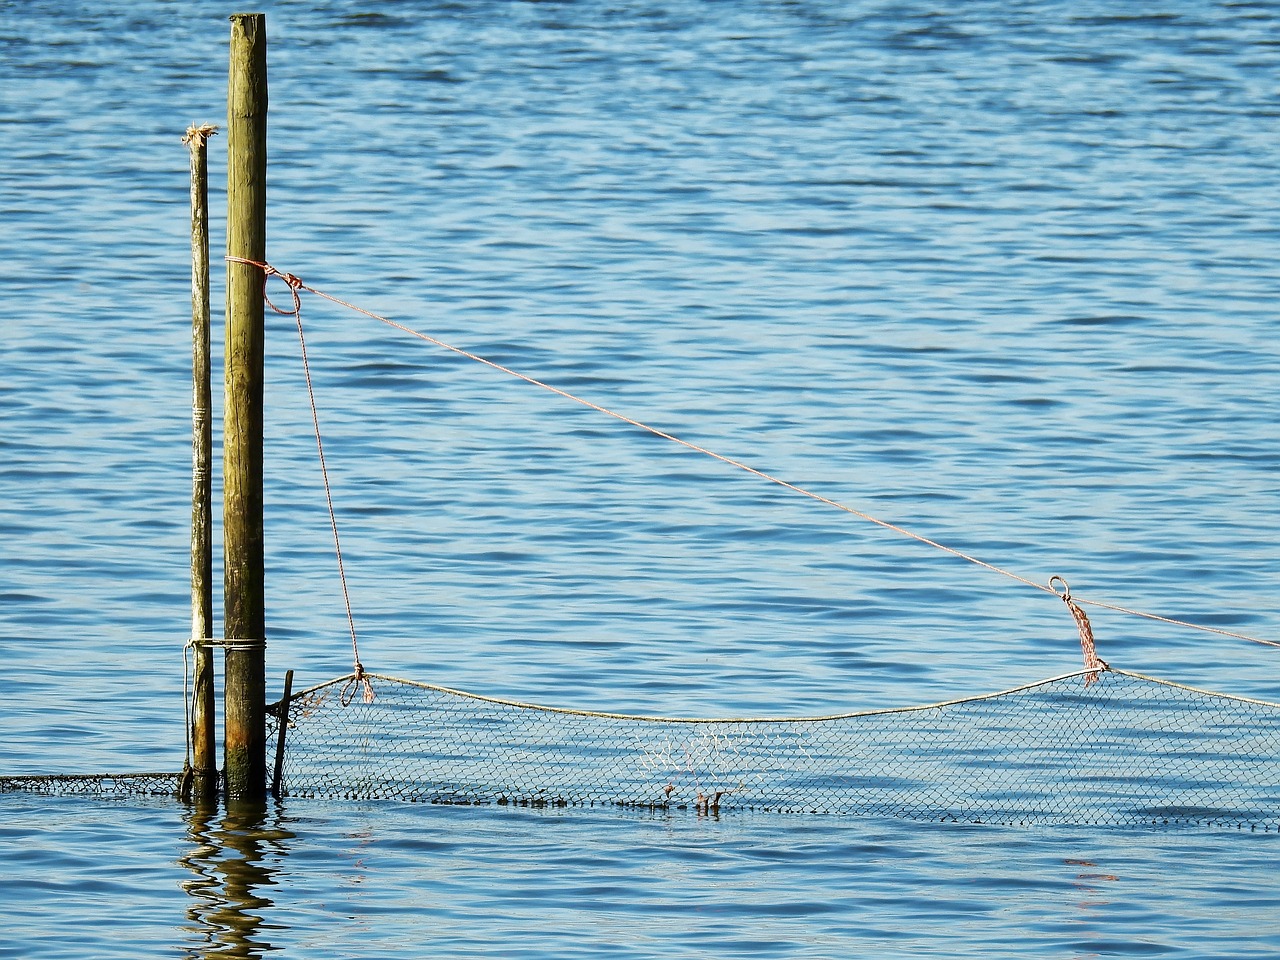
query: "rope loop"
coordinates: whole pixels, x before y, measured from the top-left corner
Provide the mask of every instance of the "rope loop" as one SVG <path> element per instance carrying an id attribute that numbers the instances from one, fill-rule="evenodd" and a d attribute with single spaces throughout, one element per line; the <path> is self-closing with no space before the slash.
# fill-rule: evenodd
<path id="1" fill-rule="evenodd" d="M 281 315 L 299 317 L 301 308 L 299 291 L 306 286 L 301 279 L 292 273 L 283 272 L 268 263 L 247 258 L 228 255 L 223 258 L 228 263 L 237 263 L 255 267 L 261 270 L 263 274 L 263 299 L 267 306 L 274 312 Z M 293 310 L 287 310 L 277 307 L 271 300 L 267 293 L 267 286 L 269 279 L 273 277 L 278 277 L 289 287 L 293 301 Z"/>
<path id="2" fill-rule="evenodd" d="M 194 683 L 194 673 L 196 668 L 189 665 L 189 653 L 197 649 L 196 639 L 192 636 L 184 644 L 182 650 L 184 717 L 185 739 L 184 767 L 183 772 L 185 777 L 187 771 L 192 769 L 191 762 L 193 750 L 192 733 L 192 717 L 194 710 L 193 702 L 195 694 L 193 685 L 189 690 L 189 685 Z"/>
<path id="3" fill-rule="evenodd" d="M 369 704 L 374 701 L 375 695 L 369 675 L 365 673 L 362 663 L 356 658 L 355 665 L 355 672 L 344 685 L 340 694 L 340 702 L 343 707 L 347 707 L 353 702 L 356 691 L 361 689 L 363 702 Z"/>
<path id="4" fill-rule="evenodd" d="M 301 306 L 299 292 L 303 285 L 302 280 L 292 273 L 283 273 L 268 265 L 264 271 L 263 288 L 263 300 L 277 314 L 296 317 L 300 315 Z M 293 305 L 292 310 L 281 309 L 272 302 L 266 292 L 267 282 L 271 276 L 276 276 L 283 280 L 288 286 L 292 295 Z"/>

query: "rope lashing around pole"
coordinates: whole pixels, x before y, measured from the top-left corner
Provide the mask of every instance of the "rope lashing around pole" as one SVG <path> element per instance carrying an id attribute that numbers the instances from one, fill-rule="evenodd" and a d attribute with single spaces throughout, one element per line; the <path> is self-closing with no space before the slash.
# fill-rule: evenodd
<path id="1" fill-rule="evenodd" d="M 220 647 L 228 651 L 253 651 L 265 649 L 265 641 L 260 639 L 198 637 L 190 637 L 183 646 L 183 690 L 186 749 L 184 761 L 184 778 L 191 769 L 192 747 L 192 717 L 194 712 L 196 691 L 191 685 L 194 671 L 188 659 L 188 651 L 194 651 L 201 647 Z"/>
<path id="2" fill-rule="evenodd" d="M 656 428 L 483 357 L 455 346 L 308 285 L 294 274 L 282 272 L 268 263 L 227 255 L 226 261 L 254 266 L 263 271 L 264 300 L 278 313 L 289 315 L 291 311 L 281 310 L 266 300 L 266 284 L 270 277 L 278 276 L 290 287 L 295 305 L 294 315 L 301 331 L 299 290 L 303 290 L 438 347 L 491 368 L 661 438 L 731 466 L 804 496 L 1023 584 L 1062 598 L 1051 582 L 1047 585 L 992 564 L 885 520 L 876 517 Z M 1166 617 L 1087 598 L 1072 596 L 1067 604 L 1084 638 L 1086 629 L 1091 639 L 1092 633 L 1080 604 L 1088 604 L 1115 612 L 1163 623 L 1272 647 L 1280 648 L 1279 642 L 1183 620 Z"/>

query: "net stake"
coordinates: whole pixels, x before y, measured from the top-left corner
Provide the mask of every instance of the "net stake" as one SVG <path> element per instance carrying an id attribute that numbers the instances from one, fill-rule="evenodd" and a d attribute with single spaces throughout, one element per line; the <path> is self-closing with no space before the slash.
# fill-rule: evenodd
<path id="1" fill-rule="evenodd" d="M 191 525 L 191 584 L 192 638 L 210 637 L 213 628 L 212 599 L 212 474 L 210 269 L 209 244 L 207 142 L 218 131 L 215 125 L 191 125 L 182 139 L 190 151 L 190 194 L 192 273 L 192 502 Z M 191 761 L 181 781 L 182 799 L 213 799 L 218 790 L 215 727 L 214 662 L 212 647 L 194 646 L 194 681 L 188 731 Z"/>
<path id="2" fill-rule="evenodd" d="M 283 694 L 278 707 L 278 730 L 272 786 L 272 795 L 278 802 L 281 798 L 281 788 L 283 773 L 284 757 L 287 731 L 289 723 L 289 711 L 294 671 L 291 669 L 286 671 Z"/>

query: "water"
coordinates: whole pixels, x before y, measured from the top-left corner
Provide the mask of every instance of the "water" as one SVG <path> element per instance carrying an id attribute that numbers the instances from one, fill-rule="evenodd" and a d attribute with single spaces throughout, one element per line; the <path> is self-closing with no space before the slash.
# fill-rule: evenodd
<path id="1" fill-rule="evenodd" d="M 43 866 L 63 882 L 41 878 L 24 891 L 32 908 L 6 923 L 8 939 L 27 948 L 22 956 L 109 956 L 111 941 L 127 941 L 138 956 L 174 955 L 177 940 L 189 956 L 257 956 L 270 945 L 287 956 L 350 957 L 443 955 L 452 957 L 957 956 L 1262 956 L 1274 949 L 1274 939 L 1258 921 L 1276 908 L 1274 891 L 1245 878 L 1265 876 L 1275 860 L 1275 836 L 997 832 L 935 825 L 851 824 L 821 819 L 667 820 L 583 811 L 566 816 L 429 807 L 312 807 L 275 816 L 247 835 L 232 818 L 194 816 L 190 826 L 174 808 L 131 811 L 137 841 L 122 841 L 116 808 L 7 800 L 6 837 L 29 832 L 44 839 L 51 816 L 68 824 L 57 844 L 37 838 L 18 864 L 34 874 Z M 1197 857 L 1231 860 L 1235 879 L 1193 868 L 1166 875 L 1160 866 Z M 44 916 L 73 911 L 79 930 L 50 936 Z M 111 873 L 94 861 L 112 857 Z"/>
<path id="2" fill-rule="evenodd" d="M 353 3 L 301 0 L 271 6 L 270 259 L 315 286 L 1037 581 L 1059 573 L 1083 596 L 1280 640 L 1277 299 L 1277 14 L 1268 4 L 1185 2 L 1134 15 L 1095 3 L 395 4 L 373 14 Z M 1053 598 L 641 434 L 311 299 L 303 307 L 364 662 L 373 669 L 531 701 L 670 714 L 809 713 L 923 702 L 1002 688 L 1075 668 L 1079 650 L 1067 611 Z M 256 955 L 276 946 L 307 956 L 849 956 L 1264 955 L 1280 946 L 1270 888 L 1274 836 L 1196 831 L 1110 833 L 769 817 L 671 818 L 295 803 L 236 824 L 173 805 L 4 797 L 4 956 Z M 181 657 L 188 614 L 189 382 L 186 125 L 223 119 L 228 8 L 136 2 L 127 15 L 40 1 L 0 5 L 0 645 L 4 659 L 1 773 L 173 769 L 181 765 Z M 267 509 L 269 672 L 315 683 L 348 669 L 350 654 L 290 320 L 269 328 Z M 1273 649 L 1091 609 L 1102 655 L 1116 665 L 1242 695 L 1280 700 Z M 215 251 L 222 249 L 222 139 L 211 149 Z"/>

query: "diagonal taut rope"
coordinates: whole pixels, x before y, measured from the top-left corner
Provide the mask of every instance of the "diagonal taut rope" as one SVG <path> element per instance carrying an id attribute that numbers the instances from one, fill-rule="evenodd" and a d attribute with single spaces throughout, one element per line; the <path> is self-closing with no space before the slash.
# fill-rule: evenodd
<path id="1" fill-rule="evenodd" d="M 296 316 L 301 334 L 299 290 L 303 290 L 445 350 L 493 369 L 666 440 L 721 462 L 796 493 L 1038 590 L 1064 598 L 1051 584 L 1043 584 L 807 489 L 751 466 L 575 395 L 555 386 L 414 329 L 308 285 L 292 274 L 281 272 L 269 263 L 228 256 L 225 260 L 255 266 L 263 271 L 264 299 L 276 312 Z M 1084 640 L 1085 632 L 1080 619 L 1084 614 L 1077 604 L 1083 603 L 1141 618 L 1279 648 L 1280 643 L 1218 628 L 1162 616 L 1107 603 L 1068 595 L 1067 601 Z M 266 284 L 271 276 L 280 277 L 290 288 L 294 301 L 294 311 L 277 309 L 266 297 Z M 1088 645 L 1085 644 L 1086 667 L 1090 667 Z"/>
<path id="2" fill-rule="evenodd" d="M 307 389 L 324 489 L 334 542 L 340 579 L 352 643 L 354 664 L 353 678 L 342 693 L 344 703 L 349 701 L 357 688 L 362 688 L 364 701 L 368 703 L 374 699 L 373 690 L 359 657 L 357 638 L 328 474 L 301 318 L 301 304 L 298 290 L 304 288 L 302 281 L 292 274 L 285 274 L 258 262 L 227 256 L 226 260 L 261 267 L 264 271 L 264 301 L 275 313 L 294 317 L 299 337 L 302 364 Z M 292 310 L 287 310 L 276 306 L 266 294 L 266 280 L 273 275 L 280 276 L 289 288 L 292 296 Z"/>

